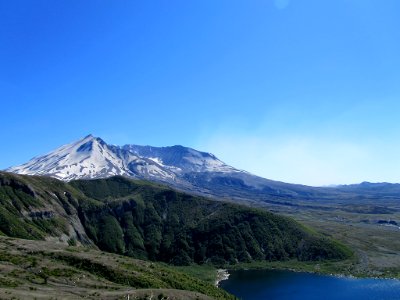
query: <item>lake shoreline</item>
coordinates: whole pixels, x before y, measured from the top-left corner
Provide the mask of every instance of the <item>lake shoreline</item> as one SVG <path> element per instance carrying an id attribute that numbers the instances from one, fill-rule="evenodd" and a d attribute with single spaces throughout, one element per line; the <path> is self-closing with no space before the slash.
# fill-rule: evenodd
<path id="1" fill-rule="evenodd" d="M 248 263 L 241 263 L 234 265 L 228 265 L 224 267 L 230 272 L 240 270 L 285 270 L 295 272 L 300 272 L 339 277 L 357 278 L 386 279 L 391 279 L 400 280 L 400 272 L 396 274 L 393 272 L 387 273 L 376 270 L 372 270 L 368 272 L 363 272 L 353 269 L 355 264 L 355 259 L 350 260 L 342 261 L 332 261 L 310 262 L 300 262 L 296 260 L 282 261 L 273 261 L 271 262 L 263 261 Z"/>
<path id="2" fill-rule="evenodd" d="M 221 281 L 229 279 L 230 274 L 228 270 L 226 269 L 218 269 L 216 278 L 215 285 L 216 286 L 218 287 Z"/>
<path id="3" fill-rule="evenodd" d="M 348 276 L 337 276 L 326 274 L 318 274 L 314 272 L 308 272 L 288 270 L 267 269 L 247 270 L 241 269 L 230 273 L 231 275 L 229 279 L 221 283 L 219 287 L 241 299 L 253 300 L 258 299 L 278 299 L 282 300 L 305 299 L 309 298 L 316 299 L 341 300 L 362 299 L 374 300 L 375 299 L 400 299 L 400 280 L 396 279 L 368 278 L 356 278 Z M 374 287 L 372 291 L 370 287 Z"/>

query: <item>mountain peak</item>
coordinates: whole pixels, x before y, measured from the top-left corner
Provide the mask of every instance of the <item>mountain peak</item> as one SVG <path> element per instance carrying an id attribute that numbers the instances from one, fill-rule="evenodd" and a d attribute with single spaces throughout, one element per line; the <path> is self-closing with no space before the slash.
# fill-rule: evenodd
<path id="1" fill-rule="evenodd" d="M 91 139 L 95 137 L 91 134 L 89 134 L 82 139 Z"/>
<path id="2" fill-rule="evenodd" d="M 46 175 L 67 181 L 78 179 L 84 179 L 103 178 L 118 175 L 170 182 L 174 182 L 185 174 L 195 172 L 218 172 L 226 173 L 239 171 L 224 163 L 211 154 L 179 145 L 168 147 L 158 147 L 133 145 L 117 146 L 109 145 L 100 138 L 90 134 L 79 140 L 60 147 L 45 155 L 34 158 L 25 164 L 7 169 L 6 171 L 29 175 Z"/>
<path id="3" fill-rule="evenodd" d="M 25 164 L 7 169 L 6 171 L 22 174 L 31 175 L 46 175 L 67 181 L 83 178 L 88 179 L 103 177 L 108 177 L 118 175 L 129 175 L 125 169 L 123 161 L 111 150 L 103 140 L 92 135 L 89 135 L 77 141 L 60 147 L 45 155 L 34 158 Z"/>
<path id="4" fill-rule="evenodd" d="M 103 146 L 106 145 L 105 141 L 99 137 L 95 137 L 94 135 L 90 134 L 86 136 L 75 142 L 77 144 L 83 144 L 88 143 L 95 142 Z"/>

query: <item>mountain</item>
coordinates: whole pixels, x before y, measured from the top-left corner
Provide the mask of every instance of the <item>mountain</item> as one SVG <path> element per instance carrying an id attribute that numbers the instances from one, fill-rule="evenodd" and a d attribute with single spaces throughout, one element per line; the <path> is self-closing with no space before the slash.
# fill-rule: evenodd
<path id="1" fill-rule="evenodd" d="M 117 175 L 122 175 L 131 176 L 130 172 L 125 167 L 125 163 L 119 156 L 114 153 L 104 141 L 89 135 L 78 141 L 60 147 L 52 152 L 45 155 L 33 158 L 28 162 L 20 166 L 7 169 L 6 171 L 20 174 L 31 175 L 45 175 L 66 181 L 82 178 L 94 178 L 107 177 Z"/>
<path id="2" fill-rule="evenodd" d="M 166 184 L 171 187 L 187 192 L 209 197 L 258 206 L 279 207 L 289 207 L 299 209 L 321 208 L 324 203 L 333 203 L 369 201 L 375 202 L 387 199 L 396 201 L 400 199 L 400 185 L 381 183 L 364 183 L 356 185 L 329 187 L 314 187 L 269 180 L 235 168 L 226 164 L 212 154 L 181 146 L 159 147 L 131 145 L 117 146 L 108 144 L 100 138 L 89 135 L 80 140 L 63 146 L 45 155 L 36 157 L 24 164 L 5 170 L 17 174 L 50 176 L 65 181 L 84 179 L 95 179 L 106 178 L 118 175 L 136 179 L 143 179 Z"/>
<path id="3" fill-rule="evenodd" d="M 305 261 L 329 259 L 345 259 L 351 254 L 347 248 L 330 239 L 313 232 L 290 218 L 277 215 L 265 211 L 182 193 L 165 186 L 118 176 L 105 179 L 73 181 L 69 183 L 46 177 L 16 175 L 9 173 L 0 172 L 0 235 L 27 239 L 52 240 L 64 243 L 85 245 L 106 251 L 138 258 L 180 265 L 211 263 L 220 265 L 259 260 L 276 260 L 295 259 Z"/>
<path id="4" fill-rule="evenodd" d="M 104 178 L 117 175 L 139 178 L 151 178 L 163 181 L 176 181 L 185 174 L 192 172 L 214 172 L 227 173 L 242 172 L 227 165 L 211 154 L 180 146 L 162 147 L 127 145 L 121 147 L 107 144 L 100 138 L 89 135 L 80 140 L 60 147 L 45 155 L 33 158 L 25 164 L 7 169 L 6 171 L 26 175 L 45 175 L 66 181 L 81 179 L 87 179 Z"/>
<path id="5" fill-rule="evenodd" d="M 377 183 L 363 182 L 359 184 L 343 185 L 336 186 L 336 190 L 349 193 L 353 193 L 373 195 L 378 195 L 382 197 L 399 197 L 400 193 L 400 184 L 396 183 L 381 182 Z"/>
<path id="6" fill-rule="evenodd" d="M 290 199 L 307 199 L 322 195 L 330 191 L 299 185 L 291 184 L 265 179 L 227 165 L 212 154 L 181 146 L 161 147 L 130 145 L 119 146 L 109 145 L 100 138 L 89 135 L 80 140 L 63 146 L 45 155 L 36 157 L 26 163 L 19 166 L 8 168 L 7 172 L 29 175 L 44 175 L 67 181 L 82 179 L 92 179 L 105 178 L 117 175 L 140 179 L 144 179 L 161 182 L 182 190 L 208 196 L 238 200 L 270 201 L 271 202 Z"/>

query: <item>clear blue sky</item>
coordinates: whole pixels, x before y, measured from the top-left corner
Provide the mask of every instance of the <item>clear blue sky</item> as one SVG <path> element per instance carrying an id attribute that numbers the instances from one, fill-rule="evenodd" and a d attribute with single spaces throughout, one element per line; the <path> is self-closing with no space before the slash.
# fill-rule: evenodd
<path id="1" fill-rule="evenodd" d="M 0 1 L 0 77 L 1 129 L 0 169 L 20 163 L 91 133 L 115 144 L 135 143 L 159 146 L 181 144 L 214 153 L 227 163 L 271 179 L 316 185 L 359 182 L 364 180 L 400 182 L 400 1 L 396 0 L 238 0 L 102 1 L 52 0 L 24 1 Z"/>

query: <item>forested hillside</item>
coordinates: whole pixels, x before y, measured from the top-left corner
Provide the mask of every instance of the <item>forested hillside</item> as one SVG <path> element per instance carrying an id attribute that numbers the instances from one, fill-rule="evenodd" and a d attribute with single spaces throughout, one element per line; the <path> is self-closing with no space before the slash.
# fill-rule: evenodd
<path id="1" fill-rule="evenodd" d="M 141 181 L 136 181 L 122 177 L 115 177 L 107 179 L 74 181 L 68 184 L 51 178 L 23 176 L 1 173 L 0 186 L 1 216 L 0 229 L 3 235 L 33 239 L 47 239 L 56 238 L 71 244 L 86 244 L 107 251 L 137 258 L 159 261 L 180 265 L 210 263 L 217 265 L 231 264 L 256 260 L 283 260 L 291 258 L 302 260 L 344 259 L 350 255 L 350 251 L 336 242 L 315 233 L 289 218 L 276 215 L 263 210 L 258 210 L 228 203 L 209 200 L 204 198 L 178 192 L 167 187 Z"/>

